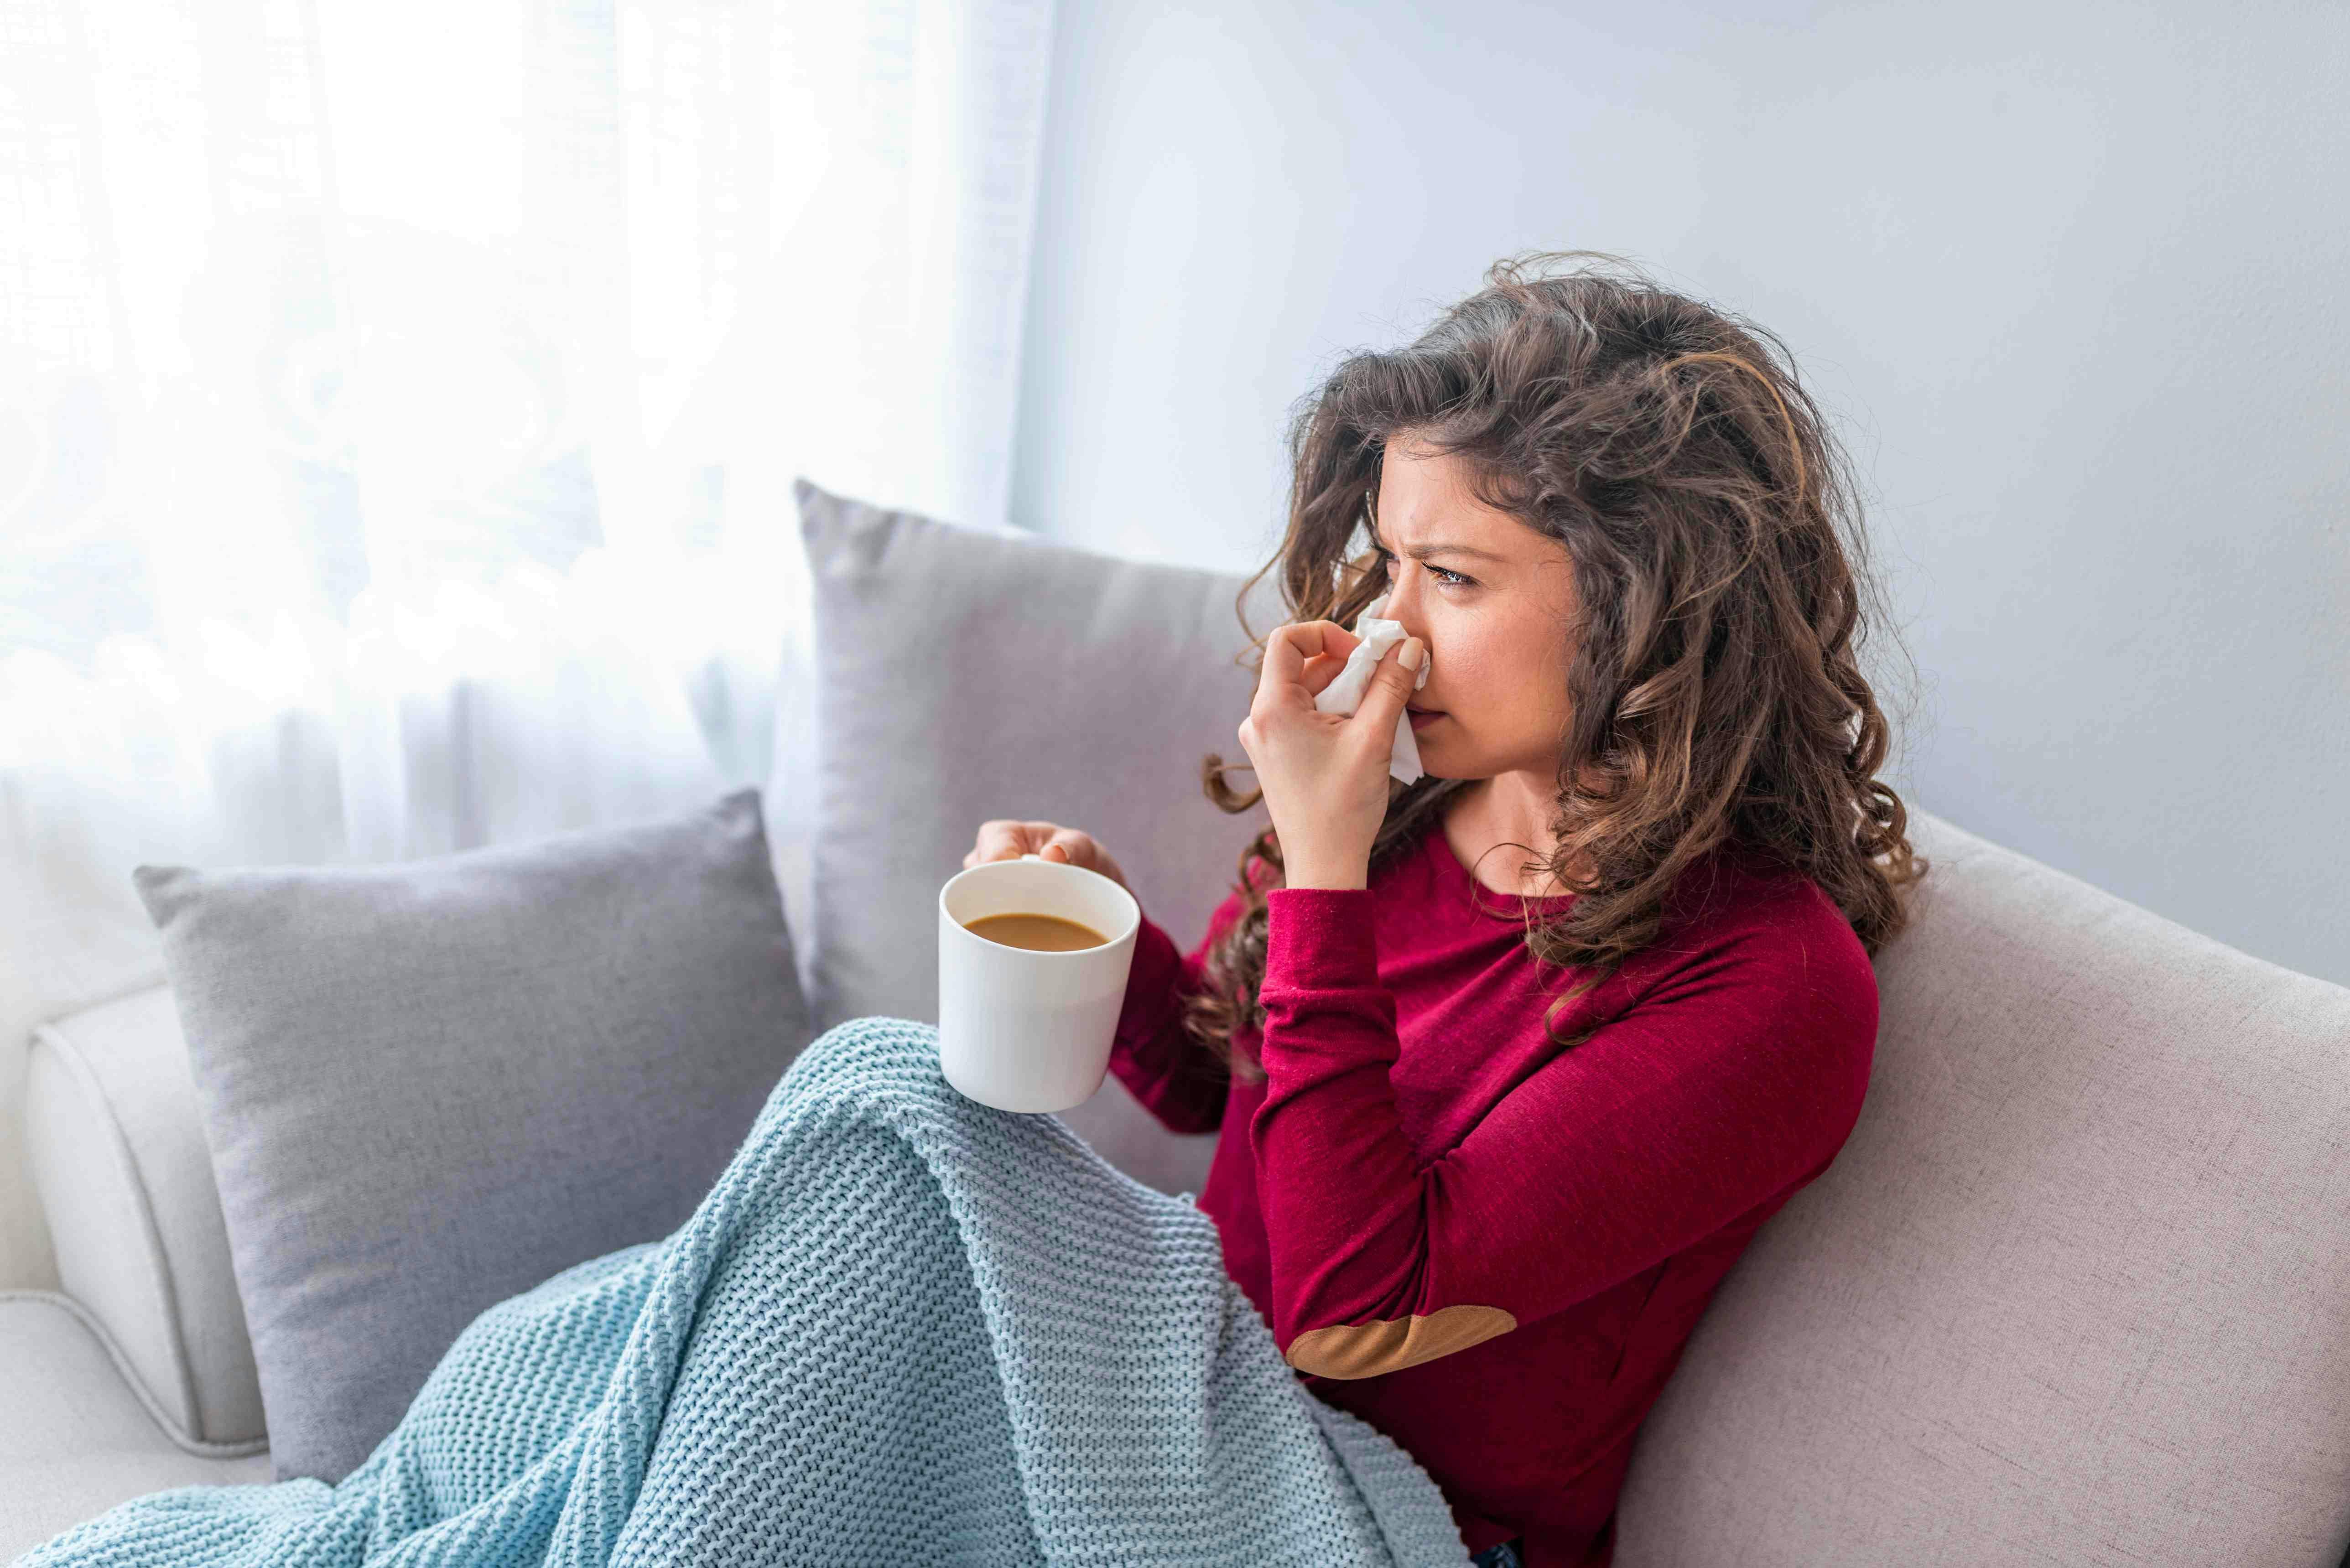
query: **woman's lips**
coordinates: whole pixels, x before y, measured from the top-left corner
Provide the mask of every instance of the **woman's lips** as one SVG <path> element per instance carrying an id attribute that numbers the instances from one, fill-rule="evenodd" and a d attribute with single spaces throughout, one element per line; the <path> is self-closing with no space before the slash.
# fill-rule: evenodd
<path id="1" fill-rule="evenodd" d="M 1407 707 L 1409 721 L 1414 732 L 1418 732 L 1430 723 L 1445 716 L 1441 711 L 1426 710 Z"/>

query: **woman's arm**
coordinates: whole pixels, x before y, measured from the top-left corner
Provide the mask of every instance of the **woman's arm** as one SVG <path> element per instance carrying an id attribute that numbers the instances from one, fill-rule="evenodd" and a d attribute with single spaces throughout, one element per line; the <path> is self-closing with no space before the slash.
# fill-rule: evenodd
<path id="1" fill-rule="evenodd" d="M 1825 1168 L 1855 1124 L 1866 1085 L 1877 1025 L 1877 987 L 1864 950 L 1823 894 L 1804 884 L 1806 898 L 1776 898 L 1715 931 L 1627 1012 L 1527 1076 L 1451 1150 L 1423 1165 L 1402 1131 L 1388 1073 L 1399 1054 L 1393 995 L 1378 980 L 1369 892 L 1307 888 L 1272 892 L 1261 1059 L 1269 1087 L 1250 1125 L 1271 1255 L 1274 1336 L 1293 1366 L 1334 1379 L 1377 1376 L 1455 1352 L 1589 1298 L 1783 1196 Z"/>
<path id="2" fill-rule="evenodd" d="M 1170 1130 L 1189 1134 L 1212 1131 L 1221 1127 L 1230 1082 L 1222 1065 L 1182 1025 L 1185 998 L 1203 989 L 1203 958 L 1215 939 L 1239 912 L 1241 899 L 1235 892 L 1211 915 L 1207 936 L 1189 956 L 1180 953 L 1165 931 L 1145 916 L 1138 933 L 1126 995 L 1109 1066 L 1127 1089 Z"/>

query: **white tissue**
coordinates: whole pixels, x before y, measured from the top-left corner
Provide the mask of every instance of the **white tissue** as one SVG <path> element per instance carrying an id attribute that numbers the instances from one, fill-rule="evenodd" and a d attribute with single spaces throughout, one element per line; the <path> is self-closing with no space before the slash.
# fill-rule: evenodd
<path id="1" fill-rule="evenodd" d="M 1408 635 L 1399 621 L 1377 618 L 1388 601 L 1384 596 L 1365 607 L 1350 629 L 1360 639 L 1339 674 L 1315 700 L 1317 711 L 1349 715 L 1356 711 L 1367 689 L 1374 669 L 1388 649 Z M 1399 713 L 1388 771 L 1393 778 L 1408 785 L 1421 777 L 1423 771 L 1408 713 Z M 1414 691 L 1424 688 L 1433 661 L 1423 648 L 1423 659 L 1416 676 Z"/>

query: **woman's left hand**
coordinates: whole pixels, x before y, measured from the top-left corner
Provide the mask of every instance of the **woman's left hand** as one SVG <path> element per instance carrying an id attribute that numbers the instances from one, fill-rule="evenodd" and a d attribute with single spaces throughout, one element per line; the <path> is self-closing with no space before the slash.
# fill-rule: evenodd
<path id="1" fill-rule="evenodd" d="M 1280 845 L 1286 887 L 1359 889 L 1367 886 L 1368 858 L 1389 799 L 1389 767 L 1397 723 L 1413 691 L 1425 650 L 1419 639 L 1409 637 L 1382 658 L 1354 715 L 1316 711 L 1315 700 L 1342 669 L 1359 639 L 1333 621 L 1285 624 L 1269 636 L 1250 716 L 1239 726 L 1238 738 L 1251 759 Z"/>

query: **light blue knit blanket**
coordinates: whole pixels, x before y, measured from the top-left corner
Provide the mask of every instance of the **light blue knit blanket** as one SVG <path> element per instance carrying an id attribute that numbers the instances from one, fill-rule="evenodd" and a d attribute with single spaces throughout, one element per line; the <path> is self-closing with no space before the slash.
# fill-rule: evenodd
<path id="1" fill-rule="evenodd" d="M 1409 1455 L 1373 1427 L 1314 1397 L 1284 1361 L 1261 1314 L 1224 1272 L 1214 1223 L 1186 1199 L 1157 1192 L 1119 1173 L 1055 1117 L 1000 1112 L 967 1100 L 943 1080 L 930 1025 L 877 1017 L 829 1030 L 795 1059 L 732 1162 L 690 1220 L 670 1238 L 584 1263 L 483 1313 L 454 1343 L 395 1429 L 344 1481 L 179 1489 L 129 1501 L 34 1551 L 26 1568 L 570 1564 L 748 1565 L 1158 1564 L 1464 1567 L 1470 1559 L 1438 1488 Z"/>

